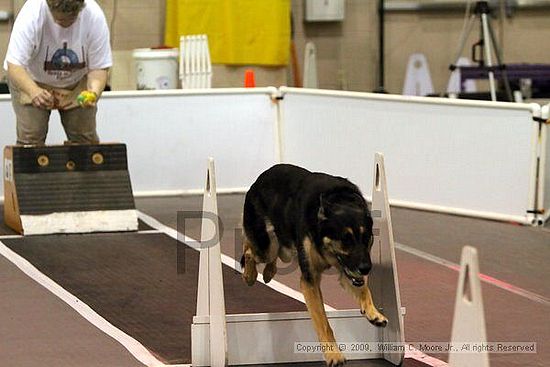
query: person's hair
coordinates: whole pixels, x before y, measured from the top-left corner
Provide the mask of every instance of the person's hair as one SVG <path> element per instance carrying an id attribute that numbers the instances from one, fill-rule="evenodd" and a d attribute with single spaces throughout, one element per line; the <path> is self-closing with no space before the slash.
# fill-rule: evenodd
<path id="1" fill-rule="evenodd" d="M 46 0 L 50 10 L 59 12 L 64 13 L 72 13 L 80 11 L 84 6 L 84 0 Z"/>

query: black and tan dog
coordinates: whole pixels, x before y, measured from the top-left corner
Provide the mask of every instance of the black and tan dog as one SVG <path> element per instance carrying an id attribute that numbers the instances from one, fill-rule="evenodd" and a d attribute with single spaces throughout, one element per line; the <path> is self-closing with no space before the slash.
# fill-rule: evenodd
<path id="1" fill-rule="evenodd" d="M 325 359 L 328 366 L 339 366 L 345 363 L 344 357 L 337 349 L 333 333 L 326 316 L 320 285 L 322 272 L 334 266 L 340 273 L 340 284 L 358 300 L 361 311 L 371 323 L 377 326 L 385 326 L 388 321 L 376 308 L 364 277 L 368 274 L 372 266 L 369 252 L 373 243 L 372 228 L 373 223 L 367 204 L 357 186 L 343 178 L 320 173 L 314 173 L 293 165 L 279 164 L 261 174 L 246 195 L 243 218 L 244 236 L 244 253 L 242 257 L 243 277 L 248 285 L 253 285 L 258 275 L 257 263 L 266 263 L 262 277 L 267 284 L 277 272 L 277 258 L 289 263 L 297 255 L 301 273 L 301 288 L 319 340 L 326 347 Z"/>

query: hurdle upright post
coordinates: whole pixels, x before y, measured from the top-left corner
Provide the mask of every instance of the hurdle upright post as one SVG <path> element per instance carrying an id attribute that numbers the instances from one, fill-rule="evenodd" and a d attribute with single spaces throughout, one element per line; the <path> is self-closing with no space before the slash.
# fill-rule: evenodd
<path id="1" fill-rule="evenodd" d="M 404 310 L 401 306 L 398 277 L 397 273 L 393 233 L 384 164 L 384 155 L 376 152 L 374 162 L 374 174 L 372 196 L 372 209 L 374 242 L 371 251 L 371 256 L 373 267 L 368 277 L 368 283 L 375 303 L 389 320 L 387 326 L 378 330 L 381 335 L 379 340 L 388 343 L 399 343 L 404 346 L 404 333 L 403 318 Z M 395 365 L 401 365 L 404 358 L 404 353 L 393 353 L 383 352 L 384 358 Z"/>
<path id="2" fill-rule="evenodd" d="M 466 246 L 462 249 L 461 260 L 461 266 L 456 297 L 452 331 L 451 344 L 468 343 L 487 343 L 486 328 L 481 291 L 481 284 L 479 278 L 479 268 L 477 251 L 474 247 Z M 489 360 L 487 351 L 482 351 L 478 353 L 449 353 L 449 365 L 453 367 L 465 367 L 469 366 L 484 367 L 489 367 Z"/>
<path id="3" fill-rule="evenodd" d="M 210 366 L 219 367 L 227 365 L 227 342 L 226 319 L 221 256 L 216 190 L 215 167 L 213 158 L 208 158 L 208 164 L 206 182 L 203 199 L 203 216 L 201 226 L 201 237 L 199 273 L 196 316 L 209 316 L 209 344 Z"/>

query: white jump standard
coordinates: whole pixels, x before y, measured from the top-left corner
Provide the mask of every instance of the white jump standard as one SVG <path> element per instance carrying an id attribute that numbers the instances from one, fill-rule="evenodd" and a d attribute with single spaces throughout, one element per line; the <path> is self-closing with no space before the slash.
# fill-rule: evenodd
<path id="1" fill-rule="evenodd" d="M 297 343 L 304 342 L 308 343 L 317 342 L 317 335 L 314 329 L 308 312 L 292 312 L 225 315 L 223 284 L 221 272 L 221 254 L 217 228 L 218 224 L 203 217 L 201 239 L 215 245 L 200 249 L 200 261 L 197 308 L 197 315 L 193 318 L 192 333 L 192 366 L 215 366 L 251 364 L 292 363 L 324 361 L 323 353 L 297 353 L 296 349 Z M 384 328 L 377 328 L 369 323 L 359 310 L 349 310 L 327 311 L 327 316 L 339 343 L 367 342 L 400 343 L 404 345 L 403 316 L 400 299 L 390 214 L 387 196 L 383 156 L 376 153 L 372 204 L 374 241 L 371 253 L 373 268 L 368 279 L 375 303 L 388 319 L 390 323 Z M 344 353 L 347 360 L 384 359 L 395 365 L 400 365 L 404 358 L 404 353 L 397 352 L 387 353 L 375 351 Z M 207 184 L 202 209 L 217 216 L 216 191 L 213 160 L 209 160 Z"/>
<path id="2" fill-rule="evenodd" d="M 485 317 L 479 275 L 479 270 L 477 250 L 473 247 L 469 246 L 465 246 L 462 250 L 461 261 L 461 266 L 456 295 L 452 331 L 451 344 L 456 345 L 460 343 L 477 343 L 482 344 L 487 342 Z M 489 367 L 489 360 L 487 351 L 483 351 L 475 353 L 462 353 L 458 351 L 449 353 L 449 365 L 453 367 L 466 367 L 470 366 L 483 367 Z"/>

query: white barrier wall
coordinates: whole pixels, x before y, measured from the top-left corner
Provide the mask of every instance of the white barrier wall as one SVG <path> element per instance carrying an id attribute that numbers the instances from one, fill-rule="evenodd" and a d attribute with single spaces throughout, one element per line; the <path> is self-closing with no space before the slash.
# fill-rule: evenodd
<path id="1" fill-rule="evenodd" d="M 372 156 L 377 152 L 384 152 L 388 170 L 390 195 L 393 204 L 530 223 L 534 217 L 526 212 L 534 207 L 536 148 L 538 125 L 532 118 L 535 105 L 394 96 L 373 94 L 281 88 L 283 99 L 281 106 L 281 153 L 283 161 L 297 164 L 312 170 L 328 172 L 346 177 L 359 185 L 365 192 L 372 179 Z"/>
<path id="2" fill-rule="evenodd" d="M 527 223 L 536 219 L 528 210 L 545 208 L 547 218 L 550 205 L 550 159 L 545 159 L 550 153 L 549 124 L 542 125 L 542 133 L 539 137 L 539 124 L 532 118 L 541 114 L 540 106 L 536 105 L 410 97 L 361 93 L 284 88 L 275 88 L 116 92 L 106 93 L 101 100 L 98 115 L 98 131 L 102 141 L 127 143 L 129 166 L 134 192 L 138 194 L 166 194 L 183 192 L 202 193 L 204 166 L 207 157 L 216 157 L 220 192 L 245 191 L 262 171 L 280 160 L 301 165 L 307 168 L 348 177 L 365 191 L 372 180 L 372 157 L 377 150 L 385 154 L 390 182 L 389 192 L 393 204 L 418 208 Z M 15 119 L 8 96 L 0 96 L 0 147 L 15 143 Z M 55 111 L 47 144 L 61 143 L 66 139 Z M 540 163 L 537 183 L 537 159 Z M 549 105 L 541 112 L 548 114 Z M 3 191 L 0 180 L 0 197 Z"/>
<path id="3" fill-rule="evenodd" d="M 100 101 L 98 116 L 98 134 L 103 142 L 122 142 L 127 144 L 129 167 L 134 192 L 140 194 L 191 191 L 201 192 L 204 181 L 204 167 L 207 157 L 216 157 L 221 192 L 229 190 L 243 190 L 250 185 L 259 174 L 276 162 L 277 145 L 274 139 L 277 116 L 277 104 L 271 100 L 276 91 L 275 87 L 250 89 L 217 89 L 189 92 L 184 91 L 150 92 L 107 92 Z M 8 98 L 0 96 L 0 146 L 15 144 L 15 118 Z M 56 111 L 51 118 L 47 144 L 60 144 L 66 139 Z"/>

